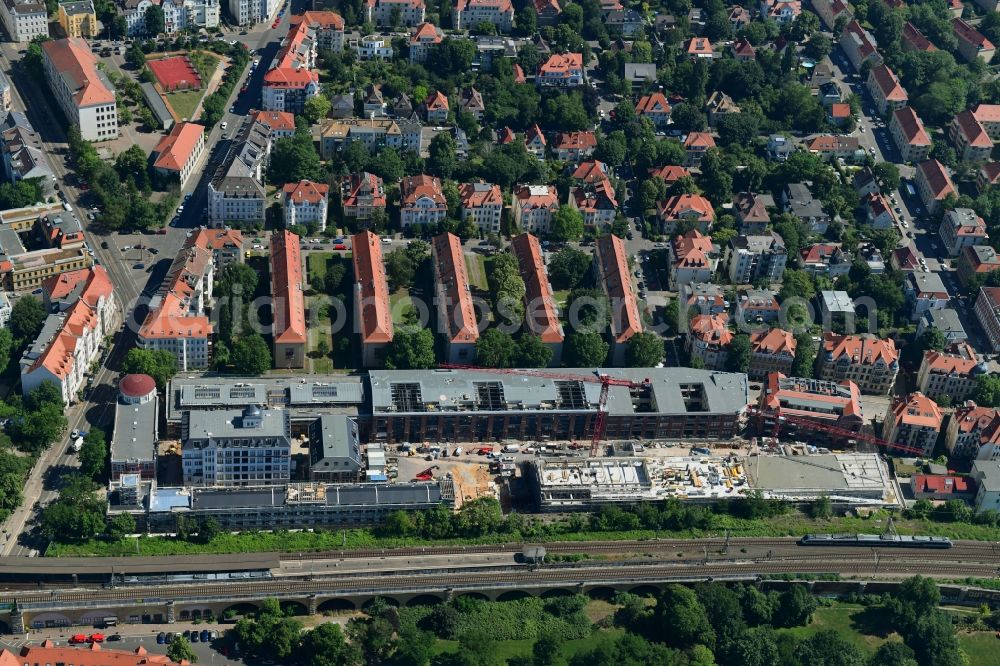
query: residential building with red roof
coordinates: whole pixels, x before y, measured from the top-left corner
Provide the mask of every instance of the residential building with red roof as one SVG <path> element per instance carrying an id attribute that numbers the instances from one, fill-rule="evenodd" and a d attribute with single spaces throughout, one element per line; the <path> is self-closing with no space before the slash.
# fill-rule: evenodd
<path id="1" fill-rule="evenodd" d="M 979 104 L 973 112 L 976 119 L 984 128 L 987 132 L 990 138 L 995 141 L 1000 140 L 1000 104 Z"/>
<path id="2" fill-rule="evenodd" d="M 516 140 L 516 135 L 510 127 L 505 126 L 498 134 L 497 139 L 497 143 L 500 145 L 506 145 L 512 143 Z"/>
<path id="3" fill-rule="evenodd" d="M 412 29 L 410 34 L 409 45 L 409 58 L 411 63 L 422 63 L 426 62 L 428 54 L 433 46 L 440 44 L 444 36 L 440 28 L 429 22 L 424 22 Z"/>
<path id="4" fill-rule="evenodd" d="M 1000 288 L 988 287 L 982 287 L 976 300 L 975 307 L 976 316 L 994 352 L 1000 352 Z"/>
<path id="5" fill-rule="evenodd" d="M 840 36 L 839 43 L 855 70 L 860 72 L 863 63 L 868 62 L 875 66 L 882 63 L 882 58 L 878 51 L 877 44 L 872 35 L 859 24 L 857 20 L 852 20 L 844 28 Z"/>
<path id="6" fill-rule="evenodd" d="M 543 133 L 536 123 L 531 126 L 525 133 L 524 139 L 526 150 L 540 160 L 544 160 L 547 146 L 547 141 Z"/>
<path id="7" fill-rule="evenodd" d="M 868 224 L 874 229 L 880 230 L 889 229 L 895 227 L 897 221 L 891 205 L 888 199 L 880 193 L 872 193 L 863 198 L 862 203 L 865 213 L 865 218 Z"/>
<path id="8" fill-rule="evenodd" d="M 536 79 L 536 85 L 543 87 L 572 87 L 584 85 L 586 81 L 586 74 L 581 53 L 562 53 L 560 54 L 552 54 L 540 67 Z"/>
<path id="9" fill-rule="evenodd" d="M 819 374 L 821 379 L 832 381 L 849 380 L 855 382 L 863 393 L 882 395 L 887 394 L 894 384 L 899 368 L 899 354 L 892 339 L 880 339 L 872 335 L 842 335 L 831 332 L 825 332 L 819 356 Z"/>
<path id="10" fill-rule="evenodd" d="M 438 334 L 444 336 L 446 343 L 446 358 L 449 363 L 472 363 L 476 356 L 476 343 L 479 337 L 477 317 L 473 302 L 461 240 L 453 234 L 446 233 L 433 237 L 431 245 L 435 279 L 435 302 L 438 314 Z"/>
<path id="11" fill-rule="evenodd" d="M 742 234 L 759 234 L 765 232 L 771 221 L 767 208 L 774 207 L 775 203 L 772 196 L 749 192 L 740 192 L 735 195 L 733 203 L 733 211 Z"/>
<path id="12" fill-rule="evenodd" d="M 153 151 L 154 160 L 153 165 L 154 171 L 166 178 L 176 177 L 182 190 L 186 184 L 189 177 L 200 160 L 205 148 L 204 125 L 188 122 L 183 122 L 174 125 L 169 134 L 161 139 Z"/>
<path id="13" fill-rule="evenodd" d="M 829 106 L 827 113 L 828 120 L 834 125 L 841 126 L 845 125 L 852 116 L 852 112 L 850 104 L 846 103 L 834 103 Z"/>
<path id="14" fill-rule="evenodd" d="M 534 5 L 536 16 L 537 26 L 550 26 L 555 25 L 562 10 L 558 0 L 534 0 Z"/>
<path id="15" fill-rule="evenodd" d="M 782 25 L 789 24 L 798 16 L 801 14 L 802 8 L 801 0 L 760 0 L 759 5 L 759 9 L 761 16 L 768 20 L 773 20 Z"/>
<path id="16" fill-rule="evenodd" d="M 363 4 L 365 21 L 380 26 L 389 26 L 394 27 L 398 26 L 413 27 L 426 21 L 426 5 L 424 0 L 366 0 Z"/>
<path id="17" fill-rule="evenodd" d="M 903 50 L 911 50 L 923 52 L 931 52 L 937 49 L 923 34 L 919 29 L 908 21 L 904 23 L 902 34 L 902 46 Z"/>
<path id="18" fill-rule="evenodd" d="M 272 327 L 273 343 L 273 360 L 275 368 L 301 368 L 305 366 L 307 339 L 302 261 L 299 236 L 287 230 L 279 230 L 272 234 L 270 245 L 270 275 L 273 321 Z"/>
<path id="19" fill-rule="evenodd" d="M 689 323 L 685 346 L 690 358 L 697 358 L 701 360 L 705 368 L 711 370 L 721 370 L 725 368 L 730 345 L 735 337 L 734 333 L 729 329 L 729 313 L 715 314 L 699 314 L 694 316 Z"/>
<path id="20" fill-rule="evenodd" d="M 688 194 L 683 194 L 670 197 L 665 201 L 657 203 L 657 216 L 659 220 L 662 233 L 671 234 L 679 222 L 694 222 L 702 233 L 709 233 L 715 218 L 714 208 L 708 200 L 700 195 Z"/>
<path id="21" fill-rule="evenodd" d="M 594 185 L 609 179 L 607 165 L 599 160 L 588 160 L 582 162 L 576 167 L 571 175 L 573 180 L 583 184 Z"/>
<path id="22" fill-rule="evenodd" d="M 911 247 L 908 245 L 901 248 L 898 248 L 893 251 L 890 261 L 892 269 L 903 272 L 911 272 L 919 269 L 918 257 Z"/>
<path id="23" fill-rule="evenodd" d="M 345 23 L 343 19 L 338 13 L 327 10 L 308 10 L 300 15 L 290 15 L 289 20 L 290 25 L 294 26 L 300 23 L 304 23 L 312 29 L 314 38 L 320 51 L 328 50 L 337 53 L 343 52 Z"/>
<path id="24" fill-rule="evenodd" d="M 85 646 L 75 647 L 70 645 L 58 646 L 47 638 L 38 646 L 24 645 L 17 656 L 6 649 L 0 651 L 0 666 L 28 666 L 64 664 L 74 666 L 190 666 L 186 659 L 176 663 L 164 655 L 150 654 L 142 645 L 130 651 L 108 649 L 95 642 Z"/>
<path id="25" fill-rule="evenodd" d="M 956 407 L 945 432 L 945 446 L 950 455 L 960 458 L 983 460 L 997 460 L 1000 456 L 1000 409 L 978 406 L 975 402 L 967 401 Z"/>
<path id="26" fill-rule="evenodd" d="M 595 250 L 595 264 L 598 283 L 602 286 L 611 310 L 611 352 L 612 366 L 624 366 L 627 341 L 642 331 L 643 327 L 635 292 L 628 263 L 628 255 L 624 240 L 615 235 L 610 234 L 601 237 L 597 240 Z"/>
<path id="27" fill-rule="evenodd" d="M 517 228 L 530 233 L 547 234 L 553 214 L 559 205 L 557 189 L 552 185 L 533 185 L 522 184 L 515 186 L 511 205 L 513 221 Z"/>
<path id="28" fill-rule="evenodd" d="M 995 47 L 993 43 L 963 19 L 956 17 L 951 22 L 953 33 L 958 41 L 958 51 L 967 61 L 971 62 L 976 58 L 982 58 L 988 65 L 992 60 L 995 54 Z"/>
<path id="29" fill-rule="evenodd" d="M 590 229 L 601 230 L 615 221 L 618 211 L 618 204 L 613 186 L 608 178 L 591 185 L 586 185 L 571 187 L 569 192 L 568 205 L 580 211 L 584 218 L 584 225 Z"/>
<path id="30" fill-rule="evenodd" d="M 318 225 L 320 231 L 324 231 L 326 227 L 329 195 L 329 185 L 322 183 L 316 183 L 309 180 L 303 180 L 297 183 L 286 183 L 282 188 L 284 208 L 284 219 L 286 228 L 295 225 L 307 226 L 314 224 Z"/>
<path id="31" fill-rule="evenodd" d="M 701 283 L 710 282 L 717 268 L 720 254 L 720 248 L 712 242 L 712 238 L 703 234 L 696 229 L 692 229 L 681 235 L 676 236 L 668 246 L 669 283 L 672 289 L 679 291 L 683 285 L 693 282 Z"/>
<path id="32" fill-rule="evenodd" d="M 689 58 L 701 58 L 710 59 L 714 57 L 714 52 L 710 40 L 703 37 L 694 37 L 688 40 L 685 50 Z"/>
<path id="33" fill-rule="evenodd" d="M 958 278 L 963 285 L 968 286 L 970 282 L 975 276 L 992 272 L 1000 269 L 1000 256 L 992 246 L 986 245 L 965 247 L 959 255 L 957 266 Z"/>
<path id="34" fill-rule="evenodd" d="M 102 266 L 95 266 L 88 269 L 60 275 L 46 280 L 43 287 L 46 302 L 58 301 L 55 311 L 46 318 L 39 334 L 20 359 L 22 392 L 25 397 L 43 383 L 50 382 L 57 387 L 66 406 L 75 403 L 91 366 L 99 357 L 106 337 L 113 334 L 120 324 L 119 307 L 110 278 Z"/>
<path id="35" fill-rule="evenodd" d="M 829 160 L 837 158 L 852 158 L 861 150 L 858 138 L 853 136 L 833 135 L 819 135 L 808 140 L 805 145 L 806 149 L 810 152 L 818 155 L 824 159 Z"/>
<path id="36" fill-rule="evenodd" d="M 892 111 L 889 128 L 894 143 L 901 154 L 902 159 L 907 162 L 919 162 L 927 158 L 932 146 L 932 142 L 921 120 L 911 107 L 906 106 Z"/>
<path id="37" fill-rule="evenodd" d="M 512 64 L 513 74 L 513 79 L 516 84 L 522 84 L 526 83 L 527 79 L 526 75 L 523 69 L 520 64 L 516 63 Z"/>
<path id="38" fill-rule="evenodd" d="M 949 256 L 954 257 L 959 255 L 965 247 L 980 245 L 986 245 L 990 242 L 985 221 L 973 210 L 968 208 L 956 208 L 946 212 L 939 227 L 939 236 Z"/>
<path id="39" fill-rule="evenodd" d="M 841 15 L 851 16 L 851 11 L 849 6 L 845 0 L 811 0 L 811 5 L 813 9 L 819 16 L 827 29 L 832 30 L 835 28 L 837 20 Z"/>
<path id="40" fill-rule="evenodd" d="M 115 91 L 106 75 L 97 67 L 98 59 L 92 52 L 87 42 L 83 38 L 72 37 L 42 42 L 42 65 L 49 87 L 65 118 L 79 128 L 81 137 L 87 141 L 105 141 L 118 137 L 118 119 Z"/>
<path id="41" fill-rule="evenodd" d="M 442 124 L 447 122 L 450 109 L 449 99 L 440 91 L 436 91 L 430 94 L 423 104 L 422 109 L 427 122 L 433 124 Z"/>
<path id="42" fill-rule="evenodd" d="M 734 41 L 730 47 L 731 53 L 736 60 L 742 62 L 753 62 L 756 58 L 756 53 L 754 48 L 750 42 L 745 38 L 741 38 Z"/>
<path id="43" fill-rule="evenodd" d="M 845 380 L 835 382 L 808 378 L 788 377 L 778 371 L 767 375 L 760 393 L 758 404 L 761 414 L 759 426 L 761 432 L 777 432 L 782 436 L 798 439 L 806 437 L 810 443 L 818 446 L 833 445 L 842 449 L 845 445 L 843 436 L 828 434 L 821 430 L 812 429 L 799 431 L 798 425 L 781 417 L 792 417 L 829 425 L 848 432 L 859 433 L 864 425 L 864 419 L 859 388 L 853 381 Z"/>
<path id="44" fill-rule="evenodd" d="M 447 216 L 447 202 L 443 193 L 440 178 L 421 174 L 416 176 L 405 177 L 400 183 L 400 220 L 402 228 L 412 225 L 436 225 Z"/>
<path id="45" fill-rule="evenodd" d="M 503 197 L 499 185 L 481 182 L 464 183 L 459 186 L 460 208 L 461 219 L 465 221 L 469 220 L 485 234 L 499 233 L 503 203 Z"/>
<path id="46" fill-rule="evenodd" d="M 543 343 L 553 351 L 553 356 L 549 366 L 558 366 L 561 358 L 564 334 L 553 292 L 547 274 L 540 244 L 536 236 L 525 233 L 514 237 L 511 242 L 511 249 L 518 262 L 519 272 L 525 284 L 525 324 L 529 332 L 539 337 Z"/>
<path id="47" fill-rule="evenodd" d="M 800 249 L 799 261 L 801 268 L 808 273 L 815 276 L 823 276 L 833 279 L 849 273 L 852 263 L 852 258 L 849 253 L 844 250 L 841 243 L 816 243 Z"/>
<path id="48" fill-rule="evenodd" d="M 919 392 L 915 392 L 905 396 L 900 396 L 895 399 L 887 412 L 883 426 L 883 438 L 896 446 L 921 450 L 916 454 L 928 458 L 932 454 L 941 430 L 943 416 L 936 402 Z M 916 453 L 911 450 L 901 449 L 908 453 Z"/>
<path id="49" fill-rule="evenodd" d="M 370 220 L 377 209 L 385 211 L 387 202 L 384 182 L 379 176 L 366 172 L 360 172 L 344 177 L 341 183 L 341 201 L 344 217 L 360 220 Z"/>
<path id="50" fill-rule="evenodd" d="M 264 76 L 261 97 L 263 109 L 267 111 L 281 111 L 299 114 L 303 112 L 305 101 L 319 93 L 319 73 L 316 69 L 318 50 L 315 32 L 306 21 L 302 21 L 291 26 L 269 69 Z"/>
<path id="51" fill-rule="evenodd" d="M 772 324 L 780 320 L 782 312 L 780 301 L 774 291 L 767 289 L 751 289 L 740 294 L 736 307 L 737 324 L 741 329 L 746 326 L 755 326 L 761 324 Z"/>
<path id="52" fill-rule="evenodd" d="M 968 162 L 985 162 L 990 158 L 994 145 L 984 127 L 976 118 L 972 111 L 966 110 L 955 116 L 948 128 L 948 136 L 955 148 L 960 160 Z"/>
<path id="53" fill-rule="evenodd" d="M 690 132 L 684 140 L 684 146 L 686 153 L 686 163 L 690 166 L 698 166 L 708 149 L 717 147 L 713 136 L 704 132 Z"/>
<path id="54" fill-rule="evenodd" d="M 552 149 L 557 159 L 566 161 L 579 162 L 592 156 L 597 144 L 596 135 L 591 131 L 580 131 L 576 132 L 562 132 L 558 133 L 552 143 Z"/>
<path id="55" fill-rule="evenodd" d="M 955 404 L 970 397 L 975 389 L 977 376 L 988 372 L 988 366 L 966 341 L 951 344 L 945 351 L 929 350 L 924 353 L 917 375 L 916 385 L 919 391 L 933 399 L 946 395 Z"/>
<path id="56" fill-rule="evenodd" d="M 210 359 L 210 343 L 213 327 L 206 313 L 210 307 L 215 268 L 214 253 L 210 246 L 209 230 L 190 236 L 173 261 L 160 288 L 149 304 L 149 311 L 137 335 L 138 348 L 169 351 L 176 357 L 178 370 L 184 372 L 192 369 L 208 367 Z"/>
<path id="57" fill-rule="evenodd" d="M 977 176 L 976 184 L 978 193 L 983 193 L 989 186 L 1000 184 L 1000 162 L 989 162 L 980 166 Z"/>
<path id="58" fill-rule="evenodd" d="M 288 112 L 276 111 L 253 110 L 248 114 L 253 122 L 260 123 L 268 128 L 270 132 L 270 139 L 274 141 L 280 138 L 289 138 L 293 136 L 296 130 L 295 121 L 295 114 Z"/>
<path id="59" fill-rule="evenodd" d="M 656 129 L 665 127 L 669 124 L 671 113 L 671 106 L 662 92 L 657 91 L 641 97 L 636 105 L 635 111 L 638 116 L 648 118 Z"/>
<path id="60" fill-rule="evenodd" d="M 371 231 L 365 230 L 351 236 L 352 257 L 354 272 L 354 319 L 361 336 L 362 362 L 363 367 L 381 367 L 384 363 L 384 354 L 394 334 L 389 291 L 384 264 L 381 239 Z"/>
<path id="61" fill-rule="evenodd" d="M 894 72 L 886 64 L 880 64 L 871 68 L 867 81 L 867 88 L 872 96 L 879 114 L 884 115 L 889 111 L 904 107 L 908 102 L 908 96 Z"/>
<path id="62" fill-rule="evenodd" d="M 791 371 L 797 346 L 796 338 L 792 333 L 776 327 L 750 333 L 751 359 L 748 374 L 751 379 L 758 380 L 763 380 L 772 372 L 787 374 Z"/>
<path id="63" fill-rule="evenodd" d="M 936 214 L 942 203 L 946 198 L 952 195 L 957 196 L 957 191 L 946 168 L 937 159 L 929 159 L 918 163 L 915 178 L 916 188 L 928 212 L 932 215 Z"/>
<path id="64" fill-rule="evenodd" d="M 661 167 L 649 169 L 649 175 L 660 178 L 669 186 L 684 177 L 691 177 L 691 173 L 686 167 L 673 165 L 666 165 Z"/>
<path id="65" fill-rule="evenodd" d="M 976 483 L 971 477 L 965 476 L 916 474 L 910 478 L 910 484 L 915 499 L 944 500 L 956 499 L 961 500 L 972 500 L 976 494 Z"/>
<path id="66" fill-rule="evenodd" d="M 485 105 L 481 93 L 472 86 L 463 90 L 460 96 L 459 103 L 459 110 L 468 113 L 474 117 L 477 121 L 481 121 L 485 112 Z"/>
<path id="67" fill-rule="evenodd" d="M 511 0 L 456 0 L 452 14 L 454 30 L 471 30 L 483 23 L 493 24 L 501 34 L 511 31 L 514 17 L 514 10 Z"/>

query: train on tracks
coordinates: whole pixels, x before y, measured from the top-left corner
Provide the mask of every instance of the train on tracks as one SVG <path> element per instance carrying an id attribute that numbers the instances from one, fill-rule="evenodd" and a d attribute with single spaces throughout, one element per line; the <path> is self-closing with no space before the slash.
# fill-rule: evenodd
<path id="1" fill-rule="evenodd" d="M 868 547 L 908 548 L 927 549 L 947 549 L 953 546 L 951 539 L 939 536 L 905 535 L 890 534 L 886 535 L 856 534 L 810 534 L 801 538 L 799 544 L 805 546 L 835 546 Z"/>

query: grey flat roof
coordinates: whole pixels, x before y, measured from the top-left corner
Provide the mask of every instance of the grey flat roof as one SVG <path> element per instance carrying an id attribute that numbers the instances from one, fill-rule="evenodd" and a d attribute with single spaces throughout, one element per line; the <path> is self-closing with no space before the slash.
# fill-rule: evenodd
<path id="1" fill-rule="evenodd" d="M 120 400 L 116 403 L 114 429 L 111 444 L 111 461 L 138 460 L 153 460 L 155 456 L 157 415 L 158 398 L 154 396 L 151 400 L 135 404 L 126 404 Z"/>
<path id="2" fill-rule="evenodd" d="M 21 241 L 18 233 L 11 228 L 4 226 L 0 226 L 0 255 L 9 256 L 23 254 L 26 250 Z"/>
<path id="3" fill-rule="evenodd" d="M 0 574 L 75 574 L 86 575 L 114 573 L 118 574 L 232 571 L 251 569 L 275 569 L 280 567 L 279 555 L 275 553 L 237 553 L 218 555 L 176 556 L 136 557 L 31 557 L 0 557 Z"/>
<path id="4" fill-rule="evenodd" d="M 442 486 L 436 482 L 413 482 L 407 483 L 308 484 L 291 484 L 287 486 L 279 486 L 232 488 L 201 487 L 181 488 L 158 488 L 153 491 L 156 496 L 162 494 L 167 501 L 151 501 L 150 512 L 163 512 L 175 509 L 208 510 L 223 509 L 228 510 L 285 507 L 293 507 L 299 504 L 317 504 L 328 507 L 349 506 L 403 506 L 416 504 L 437 503 L 443 500 Z"/>
<path id="5" fill-rule="evenodd" d="M 362 377 L 341 375 L 310 375 L 308 379 L 297 377 L 268 377 L 246 378 L 191 376 L 174 377 L 168 385 L 168 419 L 178 420 L 184 410 L 201 410 L 242 407 L 251 404 L 290 409 L 293 418 L 304 416 L 314 417 L 324 412 L 355 414 L 364 399 L 364 387 Z"/>
<path id="6" fill-rule="evenodd" d="M 263 409 L 261 413 L 261 427 L 242 428 L 243 410 L 190 411 L 187 426 L 188 439 L 235 438 L 289 437 L 285 412 L 281 410 Z"/>
<path id="7" fill-rule="evenodd" d="M 369 484 L 333 485 L 327 486 L 326 501 L 327 506 L 405 505 L 409 504 L 436 503 L 441 501 L 442 497 L 441 488 L 438 484 L 430 483 L 412 483 L 392 484 L 376 483 Z"/>
<path id="8" fill-rule="evenodd" d="M 960 333 L 964 336 L 966 333 L 957 311 L 951 308 L 944 308 L 942 309 L 930 309 L 924 315 L 929 325 L 942 331 L 943 332 Z"/>
<path id="9" fill-rule="evenodd" d="M 322 449 L 323 458 L 347 458 L 356 459 L 360 462 L 360 454 L 357 448 L 358 437 L 351 435 L 352 420 L 354 424 L 353 429 L 357 431 L 356 421 L 345 415 L 333 414 L 326 414 L 319 417 L 320 436 L 321 440 L 318 444 Z"/>
<path id="10" fill-rule="evenodd" d="M 973 462 L 973 476 L 977 481 L 986 491 L 993 492 L 1000 491 L 1000 464 L 996 461 L 978 460 Z"/>
<path id="11" fill-rule="evenodd" d="M 170 129 L 174 123 L 174 119 L 172 114 L 155 88 L 152 83 L 146 82 L 140 84 L 143 96 L 145 100 L 150 107 L 157 119 L 165 129 Z"/>
<path id="12" fill-rule="evenodd" d="M 853 301 L 850 296 L 846 291 L 831 291 L 827 290 L 821 292 L 822 299 L 826 308 L 830 312 L 855 312 Z"/>
<path id="13" fill-rule="evenodd" d="M 745 408 L 748 401 L 747 377 L 743 374 L 675 367 L 671 368 L 609 369 L 566 369 L 559 372 L 569 376 L 594 377 L 594 382 L 567 383 L 582 389 L 586 404 L 566 404 L 560 392 L 561 381 L 535 375 L 502 374 L 475 370 L 387 370 L 370 372 L 373 411 L 376 415 L 408 413 L 393 405 L 393 385 L 418 385 L 420 402 L 426 407 L 409 410 L 415 413 L 428 411 L 427 404 L 432 412 L 471 412 L 562 411 L 593 412 L 597 406 L 601 389 L 597 373 L 640 382 L 648 378 L 650 382 L 652 409 L 646 413 L 685 414 L 688 410 L 682 390 L 691 387 L 702 387 L 707 405 L 697 413 L 735 413 Z M 611 415 L 626 415 L 638 413 L 628 387 L 612 386 L 609 391 L 607 410 Z M 505 407 L 484 408 L 477 397 L 482 383 L 501 385 Z"/>
<path id="14" fill-rule="evenodd" d="M 266 487 L 225 489 L 219 488 L 197 489 L 193 492 L 191 505 L 193 510 L 204 509 L 236 508 L 240 507 L 281 506 L 285 504 L 286 493 L 284 487 L 276 486 L 274 487 Z"/>
<path id="15" fill-rule="evenodd" d="M 878 460 L 877 454 L 825 454 L 821 455 L 786 456 L 748 456 L 743 460 L 753 487 L 765 490 L 794 492 L 798 490 L 807 491 L 811 490 L 852 492 L 882 490 L 888 481 Z"/>

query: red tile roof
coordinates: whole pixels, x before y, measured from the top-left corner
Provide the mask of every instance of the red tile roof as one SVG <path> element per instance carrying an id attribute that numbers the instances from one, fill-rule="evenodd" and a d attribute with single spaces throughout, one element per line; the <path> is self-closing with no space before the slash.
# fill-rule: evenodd
<path id="1" fill-rule="evenodd" d="M 957 193 L 954 185 L 949 175 L 942 164 L 933 158 L 920 163 L 917 168 L 928 184 L 934 196 L 935 200 L 942 200 L 950 194 Z"/>
<path id="2" fill-rule="evenodd" d="M 50 640 L 45 640 L 41 646 L 26 646 L 21 649 L 20 656 L 16 656 L 5 649 L 0 652 L 0 666 L 22 666 L 26 664 L 72 664 L 76 666 L 187 666 L 189 661 L 174 662 L 164 655 L 149 654 L 144 647 L 140 646 L 133 651 L 114 650 L 102 648 L 100 644 L 93 643 L 85 647 L 57 646 Z"/>
<path id="3" fill-rule="evenodd" d="M 953 18 L 952 23 L 953 31 L 958 39 L 973 45 L 982 50 L 994 49 L 994 45 L 983 35 L 969 24 L 960 18 Z"/>
<path id="4" fill-rule="evenodd" d="M 415 176 L 410 176 L 403 179 L 400 184 L 401 204 L 409 206 L 415 205 L 420 198 L 426 197 L 431 199 L 440 206 L 445 206 L 447 203 L 442 190 L 440 179 L 427 175 L 422 174 Z"/>
<path id="5" fill-rule="evenodd" d="M 881 64 L 871 69 L 870 75 L 874 80 L 887 102 L 906 102 L 908 99 L 907 93 L 893 71 L 886 64 Z"/>
<path id="6" fill-rule="evenodd" d="M 942 414 L 936 402 L 919 392 L 914 392 L 907 396 L 900 396 L 894 402 L 892 408 L 892 418 L 897 427 L 904 426 L 930 428 L 939 430 L 942 423 Z"/>
<path id="7" fill-rule="evenodd" d="M 274 300 L 273 311 L 274 340 L 276 344 L 306 344 L 306 334 L 305 310 L 302 276 L 302 261 L 300 251 L 300 237 L 288 230 L 273 232 L 270 245 L 271 291 Z"/>
<path id="8" fill-rule="evenodd" d="M 979 104 L 974 111 L 973 114 L 980 123 L 996 123 L 1000 122 L 1000 104 Z"/>
<path id="9" fill-rule="evenodd" d="M 187 163 L 204 135 L 204 129 L 202 125 L 190 122 L 182 122 L 174 126 L 168 135 L 161 139 L 153 151 L 158 154 L 153 167 L 167 170 L 180 172 Z"/>
<path id="10" fill-rule="evenodd" d="M 286 205 L 291 204 L 297 206 L 307 203 L 315 205 L 328 198 L 329 189 L 329 185 L 317 183 L 307 180 L 303 180 L 297 183 L 287 183 L 283 186 L 282 191 L 284 193 Z"/>
<path id="11" fill-rule="evenodd" d="M 649 175 L 661 178 L 669 185 L 686 176 L 691 177 L 690 171 L 686 167 L 671 165 L 665 166 L 649 170 Z"/>
<path id="12" fill-rule="evenodd" d="M 444 293 L 447 302 L 439 305 L 443 310 L 448 328 L 447 335 L 450 343 L 474 343 L 480 338 L 461 240 L 456 236 L 446 232 L 432 238 L 432 245 L 434 249 L 436 282 Z"/>
<path id="13" fill-rule="evenodd" d="M 686 48 L 686 52 L 690 55 L 707 55 L 713 53 L 711 42 L 707 38 L 695 37 L 690 39 Z"/>
<path id="14" fill-rule="evenodd" d="M 355 280 L 355 298 L 361 313 L 360 331 L 363 343 L 389 343 L 394 337 L 389 292 L 385 271 L 380 238 L 370 231 L 365 230 L 352 236 L 352 252 Z"/>
<path id="15" fill-rule="evenodd" d="M 705 150 L 716 147 L 716 143 L 714 139 L 710 134 L 703 132 L 690 132 L 687 136 L 684 145 L 687 150 L 691 150 L 693 148 L 703 149 Z"/>
<path id="16" fill-rule="evenodd" d="M 56 70 L 64 77 L 72 93 L 75 105 L 79 108 L 115 103 L 116 99 L 114 92 L 103 82 L 97 67 L 98 60 L 91 51 L 86 41 L 80 38 L 71 37 L 65 39 L 53 40 L 42 42 L 41 48 Z"/>
<path id="17" fill-rule="evenodd" d="M 972 491 L 972 481 L 969 477 L 954 476 L 917 474 L 912 477 L 914 492 L 921 493 L 947 494 L 958 493 L 968 493 Z"/>
<path id="18" fill-rule="evenodd" d="M 674 265 L 679 268 L 709 267 L 711 263 L 709 256 L 714 253 L 712 238 L 702 234 L 694 228 L 683 235 L 676 236 L 672 243 L 672 249 Z"/>
<path id="19" fill-rule="evenodd" d="M 600 181 L 607 180 L 607 165 L 598 160 L 588 160 L 580 163 L 574 171 L 571 177 L 575 180 L 590 184 L 596 183 Z"/>
<path id="20" fill-rule="evenodd" d="M 832 118 L 839 119 L 845 119 L 851 117 L 851 109 L 850 104 L 844 103 L 833 103 L 830 108 L 830 114 Z"/>
<path id="21" fill-rule="evenodd" d="M 300 15 L 292 15 L 289 19 L 290 25 L 294 26 L 300 23 L 305 23 L 309 26 L 343 31 L 345 24 L 343 19 L 337 12 L 309 10 Z"/>
<path id="22" fill-rule="evenodd" d="M 637 103 L 635 110 L 637 114 L 658 113 L 670 113 L 671 107 L 666 98 L 662 92 L 656 92 L 642 96 Z"/>
<path id="23" fill-rule="evenodd" d="M 479 182 L 480 183 L 464 183 L 459 186 L 459 194 L 462 208 L 476 208 L 491 205 L 502 205 L 503 200 L 499 185 Z"/>
<path id="24" fill-rule="evenodd" d="M 294 114 L 289 112 L 271 111 L 256 110 L 249 113 L 254 122 L 261 122 L 267 125 L 270 129 L 272 133 L 277 132 L 294 132 L 296 128 Z"/>
<path id="25" fill-rule="evenodd" d="M 426 111 L 435 111 L 444 110 L 446 111 L 450 108 L 448 98 L 440 91 L 436 91 L 430 95 L 425 102 Z"/>
<path id="26" fill-rule="evenodd" d="M 782 354 L 795 355 L 797 344 L 795 337 L 792 333 L 779 328 L 772 328 L 772 329 L 754 332 L 750 336 L 751 348 L 753 353 L 758 353 L 774 355 Z"/>
<path id="27" fill-rule="evenodd" d="M 902 40 L 907 43 L 915 50 L 929 52 L 936 50 L 936 48 L 923 34 L 915 25 L 908 21 L 903 25 Z"/>
<path id="28" fill-rule="evenodd" d="M 728 326 L 729 318 L 729 313 L 719 314 L 699 314 L 692 318 L 689 327 L 690 335 L 712 347 L 725 348 L 731 344 L 735 336 Z"/>
<path id="29" fill-rule="evenodd" d="M 562 132 L 557 134 L 553 145 L 556 150 L 583 150 L 595 148 L 597 144 L 596 135 L 591 131 L 580 131 L 576 132 Z"/>
<path id="30" fill-rule="evenodd" d="M 628 256 L 624 242 L 620 237 L 609 234 L 598 239 L 596 245 L 599 275 L 599 280 L 609 298 L 612 311 L 611 330 L 616 342 L 622 343 L 643 330 L 642 323 L 634 291 L 628 264 Z"/>
<path id="31" fill-rule="evenodd" d="M 854 364 L 871 365 L 881 361 L 888 365 L 898 362 L 899 355 L 895 343 L 892 339 L 878 339 L 873 336 L 857 335 L 839 335 L 828 331 L 824 336 L 823 345 L 824 351 L 831 356 L 834 362 L 845 355 L 849 356 Z"/>
<path id="32" fill-rule="evenodd" d="M 963 136 L 969 145 L 978 148 L 987 148 L 992 149 L 993 143 L 982 124 L 977 120 L 973 112 L 968 109 L 956 115 L 953 121 L 957 129 Z"/>
<path id="33" fill-rule="evenodd" d="M 512 238 L 512 251 L 518 261 L 519 271 L 526 287 L 525 302 L 526 308 L 525 319 L 529 330 L 547 344 L 557 344 L 563 342 L 564 336 L 551 286 L 544 266 L 543 255 L 538 239 L 534 235 L 525 233 Z"/>
<path id="34" fill-rule="evenodd" d="M 547 77 L 560 76 L 567 77 L 576 72 L 582 73 L 583 69 L 582 53 L 563 53 L 561 54 L 552 54 L 540 67 L 539 74 Z"/>
<path id="35" fill-rule="evenodd" d="M 673 196 L 657 206 L 659 215 L 664 221 L 674 221 L 688 217 L 690 213 L 697 213 L 697 221 L 711 223 L 714 219 L 714 209 L 711 204 L 706 198 L 699 195 L 687 194 Z"/>
<path id="36" fill-rule="evenodd" d="M 441 42 L 443 38 L 441 34 L 433 23 L 425 22 L 411 30 L 410 44 L 418 44 L 422 43 L 429 44 L 436 44 Z"/>

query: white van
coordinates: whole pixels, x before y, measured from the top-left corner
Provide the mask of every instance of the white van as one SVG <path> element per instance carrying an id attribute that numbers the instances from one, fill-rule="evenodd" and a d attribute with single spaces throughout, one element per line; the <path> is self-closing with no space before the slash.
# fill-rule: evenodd
<path id="1" fill-rule="evenodd" d="M 521 448 L 519 444 L 507 444 L 502 447 L 502 453 L 519 453 Z"/>
<path id="2" fill-rule="evenodd" d="M 84 442 L 84 438 L 79 436 L 72 442 L 72 448 L 73 452 L 78 453 L 82 448 Z"/>

